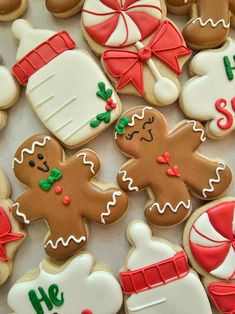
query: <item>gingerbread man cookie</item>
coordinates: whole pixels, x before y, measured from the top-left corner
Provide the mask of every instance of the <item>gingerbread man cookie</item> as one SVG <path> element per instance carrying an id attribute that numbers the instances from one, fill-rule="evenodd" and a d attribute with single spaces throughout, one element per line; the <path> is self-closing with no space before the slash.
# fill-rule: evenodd
<path id="1" fill-rule="evenodd" d="M 214 48 L 218 47 L 224 43 L 229 33 L 230 25 L 235 26 L 235 0 L 185 0 L 166 0 L 167 5 L 170 11 L 177 14 L 188 14 L 191 16 L 191 20 L 188 22 L 183 30 L 183 35 L 188 45 L 192 48 L 196 50 L 200 50 Z"/>
<path id="2" fill-rule="evenodd" d="M 3 66 L 1 64 L 0 67 L 0 130 L 4 128 L 6 126 L 7 120 L 7 114 L 5 110 L 11 107 L 17 102 L 19 95 L 19 88 L 11 74 L 9 70 Z M 0 64 L 1 62 L 1 56 L 0 58 Z"/>
<path id="3" fill-rule="evenodd" d="M 61 1 L 55 0 L 45 0 L 45 4 L 48 10 L 55 16 L 59 18 L 67 18 L 77 14 L 82 8 L 84 1 L 85 0 L 59 0 Z"/>
<path id="4" fill-rule="evenodd" d="M 230 134 L 235 128 L 235 65 L 235 41 L 230 37 L 222 48 L 214 50 L 210 50 L 201 52 L 194 57 L 190 65 L 190 71 L 193 76 L 190 80 L 186 82 L 182 89 L 180 100 L 181 108 L 188 117 L 208 122 L 206 128 L 208 136 L 215 139 L 220 139 Z"/>
<path id="5" fill-rule="evenodd" d="M 145 209 L 145 215 L 149 222 L 160 227 L 169 227 L 180 223 L 190 215 L 192 206 L 189 190 L 199 198 L 208 200 L 217 198 L 226 191 L 232 180 L 232 176 L 231 169 L 222 161 L 208 159 L 202 155 L 197 153 L 197 148 L 206 140 L 203 127 L 199 122 L 193 121 L 184 121 L 177 125 L 173 132 L 168 133 L 166 122 L 163 116 L 156 110 L 150 107 L 138 106 L 124 113 L 119 122 L 115 128 L 116 143 L 119 149 L 126 155 L 131 158 L 120 170 L 117 177 L 120 187 L 127 191 L 137 191 L 146 189 L 149 195 L 149 200 Z"/>
<path id="6" fill-rule="evenodd" d="M 9 199 L 11 190 L 8 180 L 5 173 L 0 168 L 0 285 L 4 283 L 12 272 L 13 262 L 13 258 L 16 251 L 21 244 L 24 239 L 26 235 L 25 231 L 23 229 L 14 218 L 12 214 L 12 206 L 13 202 Z"/>
<path id="7" fill-rule="evenodd" d="M 128 239 L 133 247 L 128 255 L 124 268 L 120 273 L 120 279 L 125 296 L 125 306 L 126 314 L 187 314 L 212 314 L 209 302 L 203 286 L 195 272 L 190 269 L 186 255 L 181 247 L 176 246 L 163 239 L 153 237 L 151 230 L 146 223 L 139 221 L 135 221 L 129 225 L 127 233 Z"/>
<path id="8" fill-rule="evenodd" d="M 39 269 L 30 272 L 18 281 L 11 289 L 8 296 L 8 302 L 9 306 L 14 312 L 14 314 L 50 314 L 54 313 L 65 314 L 114 314 L 118 312 L 122 304 L 123 296 L 119 283 L 117 281 L 104 265 L 96 265 L 93 257 L 88 252 L 84 252 L 70 260 L 63 265 L 56 264 L 50 260 L 43 260 Z"/>
<path id="9" fill-rule="evenodd" d="M 17 151 L 13 163 L 14 172 L 19 181 L 28 186 L 28 190 L 19 197 L 13 207 L 13 211 L 14 215 L 17 220 L 26 224 L 42 218 L 46 220 L 50 231 L 45 243 L 45 250 L 48 255 L 57 259 L 62 259 L 72 255 L 86 244 L 88 236 L 88 231 L 85 224 L 85 219 L 94 221 L 101 224 L 109 224 L 118 220 L 124 213 L 127 208 L 128 201 L 125 193 L 115 186 L 102 184 L 93 181 L 100 167 L 100 162 L 96 154 L 92 151 L 88 149 L 84 149 L 68 159 L 64 160 L 62 147 L 56 140 L 49 136 L 41 135 L 35 135 L 22 144 Z"/>
<path id="10" fill-rule="evenodd" d="M 160 0 L 86 0 L 84 4 L 82 15 L 82 30 L 85 38 L 90 46 L 97 54 L 102 55 L 102 63 L 105 70 L 115 86 L 117 91 L 121 93 L 142 96 L 151 104 L 160 106 L 169 105 L 175 102 L 179 96 L 180 88 L 178 77 L 181 73 L 182 68 L 184 64 L 191 55 L 191 51 L 187 48 L 183 39 L 177 27 L 170 21 L 166 17 L 166 9 L 164 1 Z"/>
<path id="11" fill-rule="evenodd" d="M 10 21 L 15 19 L 19 17 L 24 14 L 28 7 L 28 0 L 0 0 L 0 21 Z"/>
<path id="12" fill-rule="evenodd" d="M 57 33 L 49 30 L 35 29 L 25 20 L 18 20 L 13 23 L 12 29 L 14 34 L 20 41 L 17 56 L 18 63 L 13 68 L 13 72 L 21 86 L 26 84 L 26 95 L 29 102 L 40 119 L 49 130 L 66 146 L 70 148 L 74 148 L 82 145 L 96 137 L 118 119 L 122 110 L 122 105 L 115 91 L 106 77 L 97 64 L 86 51 L 75 49 L 75 43 L 67 32 L 61 32 Z"/>
<path id="13" fill-rule="evenodd" d="M 208 204 L 195 211 L 188 221 L 185 227 L 183 241 L 185 249 L 192 265 L 195 269 L 203 278 L 203 282 L 212 301 L 220 312 L 226 314 L 235 313 L 235 231 L 234 227 L 235 217 L 235 198 L 224 198 Z"/>

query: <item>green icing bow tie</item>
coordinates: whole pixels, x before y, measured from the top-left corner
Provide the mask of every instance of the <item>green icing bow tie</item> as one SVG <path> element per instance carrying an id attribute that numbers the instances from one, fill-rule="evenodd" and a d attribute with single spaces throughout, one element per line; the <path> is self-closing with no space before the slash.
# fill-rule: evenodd
<path id="1" fill-rule="evenodd" d="M 39 184 L 40 188 L 45 191 L 49 191 L 54 183 L 62 178 L 62 176 L 63 176 L 61 171 L 57 169 L 52 169 L 49 177 L 48 178 L 40 180 L 38 184 Z"/>
<path id="2" fill-rule="evenodd" d="M 122 116 L 119 121 L 119 125 L 116 125 L 115 127 L 115 131 L 118 133 L 116 134 L 123 135 L 125 134 L 125 127 L 129 124 L 130 120 L 130 119 L 131 118 L 127 117 Z"/>

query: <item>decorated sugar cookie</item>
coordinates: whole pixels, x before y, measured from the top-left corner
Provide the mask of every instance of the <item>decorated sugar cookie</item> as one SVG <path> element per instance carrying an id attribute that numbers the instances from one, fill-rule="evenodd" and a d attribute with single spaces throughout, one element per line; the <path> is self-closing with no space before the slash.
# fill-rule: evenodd
<path id="1" fill-rule="evenodd" d="M 108 80 L 96 63 L 87 52 L 81 50 L 75 49 L 75 43 L 67 32 L 63 32 L 57 33 L 53 31 L 37 29 L 33 29 L 31 25 L 25 20 L 18 20 L 13 23 L 12 29 L 14 34 L 20 41 L 17 56 L 18 63 L 13 68 L 13 72 L 18 81 L 21 85 L 26 85 L 26 95 L 29 102 L 40 119 L 44 124 L 65 146 L 72 148 L 79 146 L 94 138 L 108 127 L 118 118 L 121 113 L 122 107 L 118 97 Z"/>
<path id="2" fill-rule="evenodd" d="M 182 249 L 160 238 L 154 238 L 148 225 L 140 221 L 136 221 L 129 225 L 127 235 L 130 242 L 133 246 L 126 260 L 124 268 L 120 273 L 120 281 L 122 285 L 125 296 L 125 309 L 127 314 L 177 314 L 211 314 L 211 308 L 204 289 L 197 275 L 189 267 L 186 255 Z"/>
<path id="3" fill-rule="evenodd" d="M 10 21 L 15 19 L 19 17 L 24 14 L 28 7 L 28 0 L 0 0 L 0 21 Z"/>
<path id="4" fill-rule="evenodd" d="M 8 296 L 8 303 L 14 314 L 58 314 L 56 313 L 65 314 L 114 314 L 118 312 L 122 304 L 123 298 L 121 288 L 117 281 L 110 272 L 105 269 L 104 265 L 100 265 L 98 270 L 98 265 L 94 265 L 94 258 L 88 253 L 84 252 L 70 260 L 64 265 L 59 265 L 54 263 L 50 260 L 44 260 L 38 269 L 30 272 L 18 281 L 11 289 Z"/>
<path id="5" fill-rule="evenodd" d="M 138 106 L 124 113 L 115 128 L 115 133 L 116 143 L 121 152 L 131 158 L 120 170 L 117 177 L 120 187 L 126 191 L 131 191 L 136 192 L 142 190 L 147 190 L 149 197 L 145 210 L 145 215 L 150 223 L 160 227 L 169 227 L 180 223 L 190 215 L 192 209 L 192 205 L 189 190 L 199 198 L 208 200 L 217 198 L 226 191 L 230 184 L 232 179 L 232 174 L 230 168 L 221 160 L 211 160 L 196 152 L 199 147 L 206 139 L 203 126 L 198 122 L 191 120 L 186 120 L 177 125 L 172 132 L 168 133 L 166 122 L 163 116 L 156 110 L 150 107 Z"/>
<path id="6" fill-rule="evenodd" d="M 84 2 L 84 0 L 59 0 L 61 1 L 55 0 L 45 0 L 45 3 L 48 10 L 55 16 L 59 18 L 65 18 L 70 17 L 77 14 L 81 9 Z"/>
<path id="7" fill-rule="evenodd" d="M 181 107 L 184 112 L 189 118 L 193 118 L 202 121 L 207 121 L 207 133 L 210 138 L 220 139 L 226 136 L 235 129 L 235 47 L 235 41 L 230 38 L 222 48 L 215 50 L 210 50 L 201 52 L 195 56 L 191 63 L 191 72 L 194 76 L 182 87 L 181 102 Z"/>
<path id="8" fill-rule="evenodd" d="M 14 105 L 18 99 L 19 95 L 19 89 L 9 70 L 3 66 L 1 64 L 0 66 L 0 130 L 4 128 L 7 122 L 7 115 L 5 111 L 3 111 L 7 109 Z M 1 62 L 1 56 L 0 58 L 0 64 Z"/>
<path id="9" fill-rule="evenodd" d="M 108 75 L 115 85 L 117 91 L 121 93 L 143 96 L 147 101 L 155 105 L 163 106 L 172 104 L 177 100 L 180 90 L 180 86 L 177 78 L 181 73 L 182 67 L 189 57 L 191 52 L 185 45 L 184 41 L 180 33 L 174 24 L 165 18 L 166 14 L 165 2 L 161 0 L 86 0 L 84 6 L 82 16 L 82 28 L 85 38 L 93 50 L 97 53 L 102 55 L 102 61 L 104 68 Z"/>
<path id="10" fill-rule="evenodd" d="M 0 168 L 0 285 L 4 283 L 12 272 L 13 262 L 13 258 L 16 251 L 24 239 L 26 235 L 25 231 L 23 229 L 17 222 L 12 215 L 12 202 L 10 199 L 10 191 L 11 191 L 9 183 L 5 173 Z"/>
<path id="11" fill-rule="evenodd" d="M 213 302 L 220 312 L 225 314 L 229 313 L 230 314 L 235 313 L 235 231 L 234 227 L 235 217 L 235 199 L 231 198 L 224 198 L 208 204 L 201 208 L 195 211 L 186 224 L 184 232 L 184 246 L 188 256 L 192 265 L 199 274 L 203 276 L 205 286 Z"/>
<path id="12" fill-rule="evenodd" d="M 22 144 L 17 151 L 13 163 L 14 173 L 19 180 L 28 187 L 27 191 L 20 196 L 16 201 L 13 207 L 13 211 L 14 215 L 17 220 L 26 224 L 39 219 L 45 219 L 49 228 L 49 233 L 46 238 L 45 243 L 45 249 L 47 254 L 52 257 L 58 259 L 62 259 L 74 254 L 86 244 L 88 237 L 88 230 L 85 224 L 85 219 L 94 221 L 103 225 L 112 223 L 119 219 L 126 210 L 128 201 L 125 193 L 115 186 L 102 184 L 93 180 L 99 170 L 100 166 L 100 162 L 96 154 L 92 151 L 88 149 L 83 149 L 68 159 L 64 159 L 64 153 L 61 146 L 56 140 L 49 136 L 43 135 L 35 135 Z"/>
<path id="13" fill-rule="evenodd" d="M 188 14 L 191 16 L 191 20 L 188 22 L 183 30 L 183 35 L 186 41 L 190 47 L 196 50 L 201 50 L 206 49 L 215 48 L 222 45 L 225 41 L 229 33 L 230 25 L 235 26 L 235 1 L 233 0 L 185 0 L 166 0 L 167 5 L 170 11 L 177 14 Z"/>

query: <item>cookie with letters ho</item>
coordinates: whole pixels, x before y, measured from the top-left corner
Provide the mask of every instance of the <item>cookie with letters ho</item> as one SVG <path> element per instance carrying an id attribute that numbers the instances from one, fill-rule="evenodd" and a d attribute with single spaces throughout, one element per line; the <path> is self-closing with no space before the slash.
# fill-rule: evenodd
<path id="1" fill-rule="evenodd" d="M 225 314 L 230 313 L 235 313 L 235 227 L 235 198 L 223 198 L 210 203 L 196 210 L 189 219 L 185 227 L 183 239 L 184 247 L 192 265 L 197 272 L 203 277 L 203 282 L 208 293 L 215 306 L 220 312 Z"/>
<path id="2" fill-rule="evenodd" d="M 125 310 L 126 314 L 190 314 L 210 314 L 212 313 L 206 293 L 197 275 L 189 266 L 186 255 L 182 248 L 172 244 L 165 240 L 152 236 L 151 230 L 147 224 L 141 221 L 134 221 L 128 226 L 127 235 L 132 247 L 126 259 L 125 265 L 120 274 L 120 281 L 122 285 L 125 297 Z"/>
<path id="3" fill-rule="evenodd" d="M 57 264 L 49 260 L 43 260 L 38 269 L 28 273 L 16 283 L 12 287 L 8 296 L 8 305 L 15 314 L 50 314 L 54 313 L 67 314 L 114 314 L 118 312 L 122 304 L 123 298 L 122 292 L 119 284 L 109 270 L 105 265 L 95 265 L 95 260 L 89 253 L 84 252 L 70 260 L 64 264 Z"/>
<path id="4" fill-rule="evenodd" d="M 98 223 L 104 225 L 112 223 L 116 221 L 123 215 L 127 208 L 128 202 L 126 194 L 119 188 L 111 184 L 104 184 L 95 179 L 100 167 L 100 161 L 97 155 L 92 151 L 88 149 L 83 149 L 67 159 L 64 158 L 64 152 L 61 146 L 54 138 L 44 135 L 35 135 L 24 142 L 17 150 L 13 163 L 14 172 L 19 181 L 26 185 L 27 189 L 16 201 L 13 207 L 13 213 L 15 218 L 20 222 L 27 224 L 39 219 L 44 219 L 50 229 L 45 241 L 45 249 L 47 254 L 52 257 L 58 259 L 63 259 L 75 254 L 79 250 L 87 243 L 88 237 L 88 229 L 85 221 L 90 220 Z"/>
<path id="5" fill-rule="evenodd" d="M 190 215 L 192 208 L 192 204 L 190 192 L 199 198 L 205 200 L 215 199 L 222 195 L 230 185 L 232 180 L 232 174 L 231 169 L 221 160 L 217 159 L 209 159 L 198 153 L 198 149 L 206 139 L 204 128 L 201 123 L 193 120 L 185 120 L 177 124 L 172 132 L 168 131 L 166 120 L 155 108 L 140 106 L 131 109 L 124 113 L 115 128 L 115 137 L 117 146 L 123 154 L 130 158 L 122 167 L 117 176 L 118 183 L 123 190 L 127 191 L 136 192 L 143 190 L 148 192 L 149 198 L 145 210 L 145 215 L 150 223 L 159 227 L 168 227 L 179 224 L 183 221 Z"/>

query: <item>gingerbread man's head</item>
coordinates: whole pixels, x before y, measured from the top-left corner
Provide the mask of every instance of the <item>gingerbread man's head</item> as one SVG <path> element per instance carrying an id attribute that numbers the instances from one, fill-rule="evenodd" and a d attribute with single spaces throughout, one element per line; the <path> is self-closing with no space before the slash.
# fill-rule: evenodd
<path id="1" fill-rule="evenodd" d="M 13 162 L 13 167 L 16 177 L 23 183 L 29 186 L 37 185 L 40 180 L 48 176 L 51 170 L 58 167 L 59 162 L 62 161 L 62 151 L 59 143 L 49 136 L 43 135 L 37 135 L 33 136 L 23 143 L 18 149 L 15 155 Z"/>
<path id="2" fill-rule="evenodd" d="M 151 107 L 146 107 L 140 106 L 135 108 L 128 111 L 125 117 L 121 117 L 115 128 L 116 133 L 115 134 L 116 142 L 118 146 L 126 155 L 131 156 L 137 158 L 144 154 L 149 150 L 149 146 L 153 146 L 153 143 L 156 143 L 159 138 L 167 135 L 167 127 L 165 121 L 159 112 Z"/>

